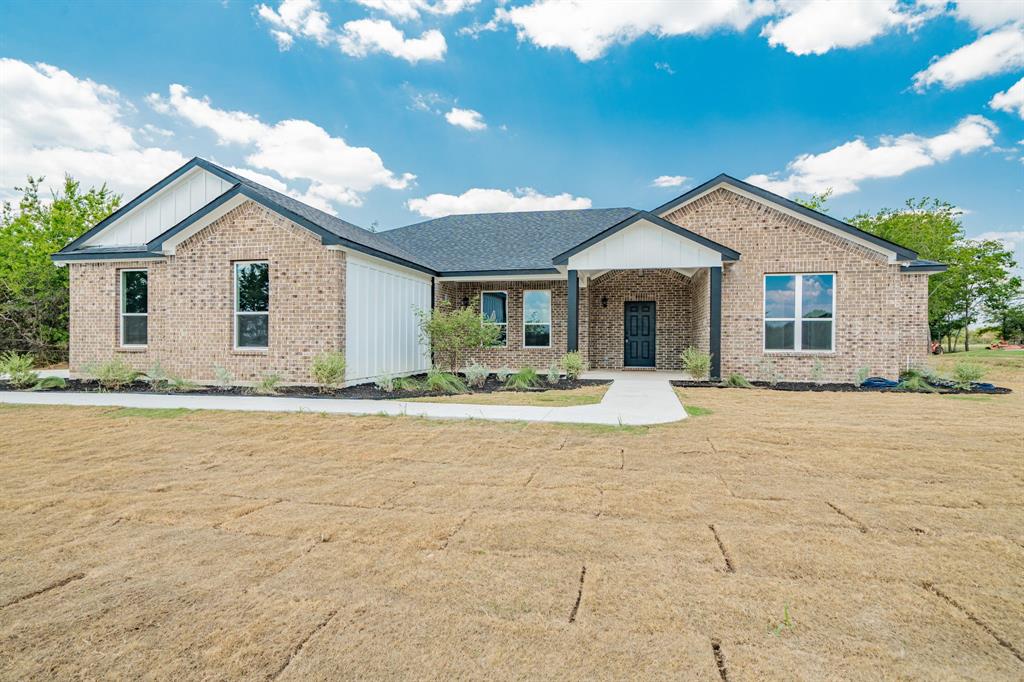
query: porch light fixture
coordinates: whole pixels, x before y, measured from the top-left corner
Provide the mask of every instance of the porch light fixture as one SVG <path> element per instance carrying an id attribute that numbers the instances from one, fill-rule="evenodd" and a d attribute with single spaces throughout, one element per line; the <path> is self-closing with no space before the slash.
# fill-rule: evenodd
<path id="1" fill-rule="evenodd" d="M 601 300 L 601 304 L 603 308 L 607 308 L 608 302 L 607 296 L 602 296 Z"/>

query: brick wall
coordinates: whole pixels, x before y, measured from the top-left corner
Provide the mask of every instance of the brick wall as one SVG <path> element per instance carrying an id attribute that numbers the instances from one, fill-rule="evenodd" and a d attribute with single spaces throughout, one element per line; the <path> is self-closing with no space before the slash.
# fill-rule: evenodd
<path id="1" fill-rule="evenodd" d="M 158 262 L 69 264 L 71 285 L 70 364 L 72 373 L 80 375 L 87 364 L 120 357 L 142 371 L 159 362 L 168 373 L 198 381 L 212 381 L 214 364 L 227 368 L 240 381 L 252 381 L 268 371 L 279 374 L 285 382 L 310 382 L 310 361 L 322 351 L 344 350 L 345 253 L 325 249 L 314 235 L 254 203 L 246 202 L 178 246 L 176 254 Z M 270 277 L 269 348 L 265 351 L 233 351 L 233 260 L 268 260 Z M 149 316 L 148 347 L 143 351 L 119 348 L 119 271 L 137 266 L 149 269 Z"/>
<path id="2" fill-rule="evenodd" d="M 815 362 L 820 360 L 826 380 L 850 381 L 858 367 L 868 367 L 872 373 L 895 376 L 907 362 L 920 363 L 927 359 L 927 276 L 903 274 L 882 255 L 777 210 L 721 188 L 664 217 L 671 221 L 741 252 L 741 261 L 723 267 L 722 318 L 722 374 L 740 372 L 752 379 L 764 373 L 766 357 L 785 380 L 809 380 Z M 832 353 L 764 353 L 763 348 L 763 276 L 767 273 L 799 273 L 804 272 L 836 272 L 835 349 Z M 703 312 L 693 317 L 698 324 Z"/>

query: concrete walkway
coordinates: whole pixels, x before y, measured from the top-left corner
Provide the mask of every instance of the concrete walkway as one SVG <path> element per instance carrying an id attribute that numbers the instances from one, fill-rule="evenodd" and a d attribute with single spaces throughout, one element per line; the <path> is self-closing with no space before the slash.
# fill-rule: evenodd
<path id="1" fill-rule="evenodd" d="M 15 392 L 0 390 L 0 402 L 23 404 L 102 406 L 144 408 L 171 408 L 282 412 L 302 412 L 359 415 L 403 415 L 445 419 L 464 419 L 618 425 L 646 425 L 674 422 L 686 418 L 686 414 L 668 380 L 684 376 L 659 372 L 590 372 L 585 378 L 608 378 L 614 381 L 599 404 L 567 407 L 512 406 L 414 402 L 383 400 L 327 399 L 278 397 L 190 395 L 160 395 L 133 393 Z"/>

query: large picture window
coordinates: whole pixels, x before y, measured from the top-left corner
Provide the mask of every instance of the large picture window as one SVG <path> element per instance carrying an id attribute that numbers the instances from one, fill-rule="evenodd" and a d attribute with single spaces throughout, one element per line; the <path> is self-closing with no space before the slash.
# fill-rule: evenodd
<path id="1" fill-rule="evenodd" d="M 488 322 L 499 327 L 500 334 L 495 346 L 507 346 L 507 292 L 501 291 L 486 291 L 481 293 L 481 310 L 483 318 Z"/>
<path id="2" fill-rule="evenodd" d="M 120 291 L 121 345 L 141 347 L 148 344 L 148 273 L 146 269 L 120 270 Z"/>
<path id="3" fill-rule="evenodd" d="M 833 274 L 782 274 L 776 275 L 766 275 L 764 281 L 764 350 L 769 351 L 834 351 L 834 319 L 835 291 Z"/>
<path id="4" fill-rule="evenodd" d="M 267 349 L 269 342 L 269 267 L 267 262 L 238 262 L 234 264 L 235 304 L 234 314 L 235 322 L 235 347 L 239 349 Z"/>
<path id="5" fill-rule="evenodd" d="M 551 347 L 551 295 L 549 290 L 529 290 L 524 292 L 523 302 L 524 312 L 524 347 Z"/>

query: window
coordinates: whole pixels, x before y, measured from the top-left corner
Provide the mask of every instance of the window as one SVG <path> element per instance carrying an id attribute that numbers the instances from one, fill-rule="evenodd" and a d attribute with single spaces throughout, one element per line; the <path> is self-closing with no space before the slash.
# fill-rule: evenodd
<path id="1" fill-rule="evenodd" d="M 481 307 L 482 315 L 485 320 L 498 326 L 500 330 L 500 335 L 498 341 L 493 345 L 498 346 L 507 346 L 507 292 L 500 291 L 490 292 L 484 291 L 481 295 Z"/>
<path id="2" fill-rule="evenodd" d="M 544 290 L 530 290 L 524 292 L 523 304 L 524 308 L 524 347 L 551 347 L 551 300 L 550 291 Z"/>
<path id="3" fill-rule="evenodd" d="M 120 284 L 121 346 L 146 346 L 148 342 L 148 270 L 122 270 L 120 274 Z"/>
<path id="4" fill-rule="evenodd" d="M 268 348 L 269 332 L 269 267 L 267 262 L 239 262 L 234 264 L 235 300 L 234 316 L 235 320 L 235 347 L 239 349 L 264 349 Z"/>
<path id="5" fill-rule="evenodd" d="M 835 295 L 833 274 L 802 274 L 798 275 L 765 275 L 764 286 L 764 350 L 769 351 L 832 351 L 834 347 L 834 315 Z"/>

